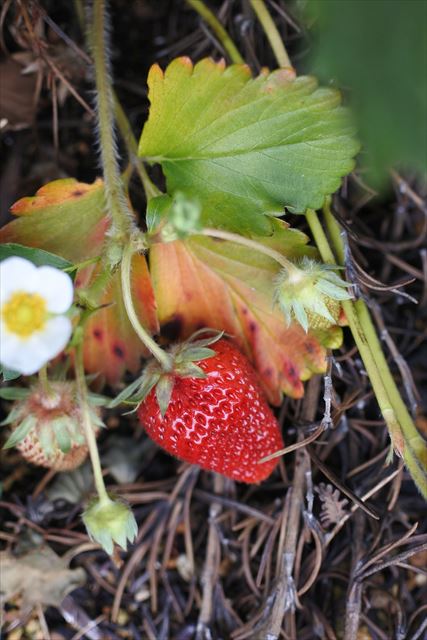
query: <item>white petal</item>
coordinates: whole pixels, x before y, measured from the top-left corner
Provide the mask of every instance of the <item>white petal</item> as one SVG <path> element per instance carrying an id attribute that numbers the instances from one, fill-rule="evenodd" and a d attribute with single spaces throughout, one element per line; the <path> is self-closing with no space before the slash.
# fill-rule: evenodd
<path id="1" fill-rule="evenodd" d="M 69 275 L 51 266 L 42 266 L 37 269 L 38 280 L 36 288 L 36 292 L 46 300 L 48 311 L 54 313 L 65 313 L 70 307 L 73 300 L 73 284 Z"/>
<path id="2" fill-rule="evenodd" d="M 15 365 L 16 354 L 21 347 L 21 340 L 14 334 L 8 332 L 3 322 L 1 323 L 0 344 L 0 361 L 3 366 L 10 369 L 18 370 Z"/>
<path id="3" fill-rule="evenodd" d="M 38 279 L 38 269 L 33 263 L 25 259 L 15 256 L 0 261 L 0 304 L 2 304 L 16 291 L 24 291 L 33 292 Z"/>
<path id="4" fill-rule="evenodd" d="M 60 353 L 67 344 L 71 336 L 72 330 L 72 324 L 70 320 L 64 316 L 58 316 L 47 321 L 43 330 L 36 332 L 26 339 L 19 338 L 17 335 L 7 331 L 3 322 L 1 328 L 1 338 L 0 361 L 5 367 L 19 372 L 24 375 L 30 375 L 36 373 L 45 364 Z"/>
<path id="5" fill-rule="evenodd" d="M 37 339 L 40 346 L 47 355 L 46 362 L 59 354 L 66 346 L 71 336 L 72 330 L 72 324 L 69 318 L 62 316 L 58 316 L 52 318 L 47 321 L 43 330 L 34 335 Z M 30 342 L 33 338 L 31 338 L 28 342 Z"/>

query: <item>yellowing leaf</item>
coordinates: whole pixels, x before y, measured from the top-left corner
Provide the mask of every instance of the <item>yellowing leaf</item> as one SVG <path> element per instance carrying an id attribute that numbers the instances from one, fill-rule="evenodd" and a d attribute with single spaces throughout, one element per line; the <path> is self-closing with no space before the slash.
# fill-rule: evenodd
<path id="1" fill-rule="evenodd" d="M 311 77 L 294 78 L 284 69 L 252 78 L 246 65 L 232 65 L 226 68 L 224 64 L 205 59 L 193 66 L 189 58 L 177 58 L 163 72 L 157 64 L 152 67 L 148 76 L 150 112 L 140 140 L 139 153 L 150 161 L 160 163 L 166 176 L 169 194 L 179 190 L 199 200 L 202 206 L 202 222 L 208 226 L 224 227 L 243 233 L 270 234 L 271 227 L 267 215 L 281 215 L 285 206 L 296 212 L 321 207 L 325 198 L 339 187 L 340 179 L 352 170 L 354 156 L 358 149 L 347 111 L 340 106 L 340 94 L 331 88 L 318 88 L 316 80 Z"/>
<path id="2" fill-rule="evenodd" d="M 101 254 L 110 220 L 105 210 L 103 182 L 97 179 L 93 184 L 80 183 L 73 179 L 66 179 L 52 182 L 39 189 L 35 197 L 21 198 L 12 208 L 12 212 L 20 217 L 0 229 L 0 243 L 16 243 L 52 252 L 73 263 L 79 263 Z M 87 323 L 85 331 L 85 367 L 88 372 L 103 374 L 109 383 L 114 384 L 120 379 L 126 368 L 136 373 L 139 369 L 141 357 L 146 356 L 146 351 L 130 324 L 123 306 L 119 274 L 115 273 L 102 300 L 102 304 L 109 305 L 95 314 Z M 150 333 L 157 333 L 158 326 L 154 296 L 145 256 L 135 256 L 133 260 L 132 287 L 136 309 L 142 323 Z M 92 266 L 79 271 L 76 278 L 76 287 L 87 286 L 98 271 Z"/>
<path id="3" fill-rule="evenodd" d="M 196 236 L 189 240 L 153 245 L 150 251 L 150 269 L 158 307 L 158 314 L 163 334 L 171 340 L 185 337 L 203 326 L 223 330 L 230 334 L 254 364 L 271 403 L 280 404 L 282 391 L 295 398 L 303 396 L 303 381 L 310 377 L 312 373 L 325 371 L 326 351 L 315 334 L 305 333 L 299 325 L 293 324 L 288 327 L 281 313 L 273 304 L 273 281 L 280 267 L 269 257 L 228 241 L 220 241 L 200 236 Z M 266 243 L 288 249 L 288 258 L 312 253 L 313 249 L 304 246 L 307 238 L 300 232 L 288 229 L 283 222 L 275 220 L 274 233 L 270 239 L 261 239 Z M 337 328 L 333 328 L 332 334 L 335 341 Z"/>
<path id="4" fill-rule="evenodd" d="M 68 562 L 56 554 L 51 548 L 44 545 L 29 552 L 22 556 L 16 557 L 5 551 L 0 553 L 0 561 L 2 569 L 2 593 L 6 602 L 19 595 L 23 600 L 23 607 L 39 605 L 59 607 L 62 601 L 68 593 L 84 584 L 86 576 L 82 568 L 72 570 L 68 569 Z"/>
<path id="5" fill-rule="evenodd" d="M 109 222 L 105 212 L 103 183 L 100 179 L 89 185 L 70 178 L 52 182 L 39 189 L 35 197 L 24 197 L 14 204 L 11 210 L 18 218 L 0 229 L 0 243 L 15 242 L 27 246 L 40 248 L 59 255 L 73 263 L 80 262 L 99 254 Z"/>
<path id="6" fill-rule="evenodd" d="M 141 357 L 147 357 L 149 354 L 133 329 L 128 319 L 122 300 L 122 292 L 119 272 L 114 274 L 110 284 L 101 301 L 106 307 L 97 311 L 88 321 L 85 328 L 84 351 L 85 369 L 89 372 L 101 372 L 109 383 L 114 385 L 120 380 L 126 369 L 138 374 L 141 368 Z M 132 288 L 134 305 L 140 320 L 143 325 L 151 334 L 158 333 L 159 328 L 156 312 L 156 305 L 150 277 L 145 257 L 141 255 L 134 255 L 132 261 Z"/>

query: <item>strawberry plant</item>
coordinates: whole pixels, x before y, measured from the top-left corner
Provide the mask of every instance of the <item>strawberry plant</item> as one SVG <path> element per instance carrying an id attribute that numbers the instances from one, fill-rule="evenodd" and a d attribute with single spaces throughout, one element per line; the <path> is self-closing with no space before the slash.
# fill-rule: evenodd
<path id="1" fill-rule="evenodd" d="M 115 397 L 97 399 L 98 404 L 132 403 L 148 436 L 174 456 L 245 483 L 259 483 L 274 471 L 277 461 L 270 456 L 284 449 L 280 427 L 268 404 L 280 405 L 283 393 L 298 399 L 304 394 L 304 383 L 315 373 L 326 373 L 328 352 L 342 344 L 342 326 L 349 326 L 389 430 L 393 450 L 403 458 L 421 493 L 427 498 L 427 444 L 417 430 L 393 380 L 366 305 L 346 275 L 346 246 L 331 207 L 331 197 L 353 168 L 359 147 L 351 117 L 336 89 L 320 86 L 314 77 L 297 76 L 261 2 L 253 3 L 277 56 L 279 68 L 254 75 L 227 38 L 223 40 L 231 61 L 178 57 L 163 69 L 155 63 L 148 74 L 149 113 L 138 142 L 129 136 L 129 126 L 112 90 L 105 2 L 93 2 L 89 41 L 95 77 L 97 123 L 102 174 L 92 185 L 65 178 L 50 183 L 12 205 L 15 219 L 0 230 L 2 269 L 18 259 L 25 273 L 56 260 L 57 277 L 74 276 L 74 304 L 58 308 L 69 331 L 53 342 L 52 350 L 31 350 L 29 338 L 36 340 L 52 321 L 47 294 L 30 280 L 16 283 L 14 272 L 1 294 L 4 353 L 14 350 L 14 359 L 3 358 L 5 378 L 39 371 L 39 387 L 32 381 L 24 400 L 21 387 L 7 387 L 2 397 L 19 400 L 6 425 L 15 425 L 7 445 L 15 445 L 34 462 L 55 468 L 76 466 L 66 457 L 79 451 L 78 461 L 90 452 L 97 492 L 82 516 L 90 535 L 111 554 L 114 541 L 124 548 L 136 535 L 136 523 L 127 504 L 106 492 L 95 439 L 100 422 L 89 387 L 92 373 L 98 386 Z M 120 170 L 115 133 L 115 118 L 128 144 L 131 165 L 142 180 L 147 205 L 139 218 L 129 198 L 126 176 Z M 314 242 L 286 221 L 287 213 L 305 217 Z M 134 378 L 128 387 L 119 392 L 127 371 Z M 157 185 L 152 179 L 154 165 L 163 172 Z M 26 368 L 25 357 L 38 365 Z M 323 210 L 322 223 L 316 210 Z"/>

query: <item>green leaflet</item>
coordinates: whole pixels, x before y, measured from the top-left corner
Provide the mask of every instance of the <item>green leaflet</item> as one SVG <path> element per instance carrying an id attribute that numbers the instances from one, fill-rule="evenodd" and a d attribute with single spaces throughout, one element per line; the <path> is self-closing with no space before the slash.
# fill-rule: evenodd
<path id="1" fill-rule="evenodd" d="M 168 192 L 172 194 L 178 190 L 190 197 L 197 197 L 202 207 L 201 221 L 205 225 L 227 228 L 242 233 L 270 234 L 271 228 L 268 216 L 282 215 L 284 207 L 301 214 L 308 208 L 319 208 L 327 195 L 333 193 L 339 186 L 341 178 L 352 170 L 354 156 L 359 148 L 347 110 L 340 106 L 340 93 L 328 88 L 318 88 L 316 80 L 311 77 L 290 78 L 284 69 L 252 78 L 246 65 L 232 65 L 227 68 L 206 58 L 194 66 L 188 58 L 178 58 L 171 63 L 163 73 L 157 64 L 152 67 L 148 79 L 151 108 L 139 143 L 139 154 L 154 163 L 160 163 L 166 176 Z"/>
<path id="2" fill-rule="evenodd" d="M 73 266 L 72 263 L 55 254 L 43 250 L 25 246 L 15 243 L 6 243 L 4 244 L 0 244 L 0 261 L 4 260 L 11 257 L 20 257 L 28 260 L 37 266 L 42 266 L 46 265 L 54 267 L 61 270 L 69 269 Z M 74 273 L 69 276 L 73 278 Z"/>

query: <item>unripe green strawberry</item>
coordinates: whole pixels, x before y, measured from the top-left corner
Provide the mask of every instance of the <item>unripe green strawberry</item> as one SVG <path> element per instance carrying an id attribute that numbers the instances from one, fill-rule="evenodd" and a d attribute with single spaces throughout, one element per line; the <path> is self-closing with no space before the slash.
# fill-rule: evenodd
<path id="1" fill-rule="evenodd" d="M 341 301 L 352 298 L 347 289 L 349 285 L 337 275 L 335 265 L 321 264 L 304 256 L 302 261 L 291 269 L 284 269 L 276 279 L 275 301 L 284 314 L 287 322 L 296 321 L 307 331 L 311 329 L 317 330 L 326 329 L 339 323 L 342 310 Z"/>
<path id="2" fill-rule="evenodd" d="M 79 466 L 87 456 L 88 450 L 82 422 L 82 415 L 77 396 L 76 386 L 74 382 L 51 381 L 47 392 L 41 384 L 33 385 L 24 399 L 16 402 L 6 422 L 11 425 L 13 431 L 5 445 L 5 449 L 15 446 L 28 461 L 36 465 L 61 471 L 70 470 Z M 94 428 L 97 432 L 102 425 L 99 409 L 91 406 L 91 415 Z"/>

